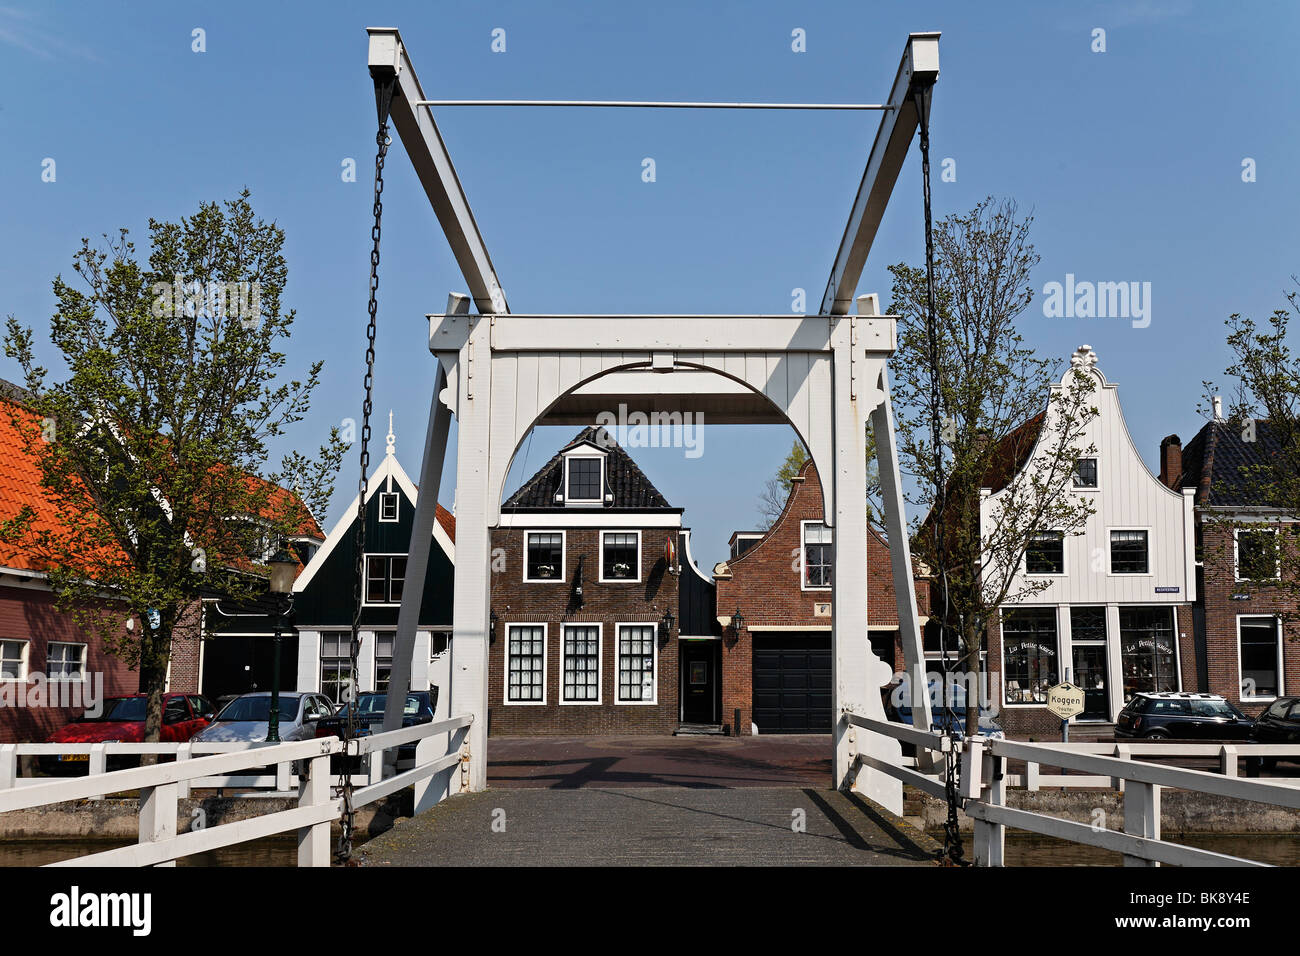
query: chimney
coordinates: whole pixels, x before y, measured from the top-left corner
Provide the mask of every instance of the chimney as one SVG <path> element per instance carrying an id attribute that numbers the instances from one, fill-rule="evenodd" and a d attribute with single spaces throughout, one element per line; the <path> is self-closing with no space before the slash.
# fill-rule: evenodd
<path id="1" fill-rule="evenodd" d="M 1213 412 L 1213 419 L 1216 423 L 1224 421 L 1222 399 L 1222 395 L 1214 395 L 1212 400 Z"/>
<path id="2" fill-rule="evenodd" d="M 1159 480 L 1168 487 L 1175 490 L 1179 490 L 1183 469 L 1181 439 L 1175 434 L 1163 439 L 1160 445 L 1160 464 L 1161 468 Z"/>

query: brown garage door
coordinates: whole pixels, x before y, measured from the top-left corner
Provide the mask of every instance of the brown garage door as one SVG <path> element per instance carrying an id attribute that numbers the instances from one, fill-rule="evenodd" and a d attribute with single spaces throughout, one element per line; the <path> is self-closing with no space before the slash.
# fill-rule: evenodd
<path id="1" fill-rule="evenodd" d="M 832 729 L 832 673 L 831 640 L 829 633 L 808 634 L 795 632 L 767 634 L 754 637 L 753 674 L 753 720 L 761 734 L 776 733 L 830 733 Z"/>

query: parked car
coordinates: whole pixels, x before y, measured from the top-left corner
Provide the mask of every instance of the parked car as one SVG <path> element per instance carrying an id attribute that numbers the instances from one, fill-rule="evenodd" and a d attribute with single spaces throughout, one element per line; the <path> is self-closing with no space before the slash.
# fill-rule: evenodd
<path id="1" fill-rule="evenodd" d="M 1120 739 L 1180 739 L 1247 740 L 1255 723 L 1221 695 L 1179 692 L 1142 692 L 1134 695 L 1119 714 L 1115 728 L 1115 738 Z"/>
<path id="2" fill-rule="evenodd" d="M 354 705 L 343 705 L 334 715 L 317 720 L 315 735 L 319 737 L 338 736 L 342 737 L 350 708 L 355 706 L 355 737 L 369 736 L 372 724 L 381 724 L 383 720 L 387 695 L 383 693 L 370 692 L 360 694 Z M 438 699 L 438 688 L 434 687 L 427 691 L 412 691 L 408 693 L 403 714 L 403 727 L 432 722 Z M 398 760 L 414 760 L 416 743 L 409 743 L 398 748 Z"/>
<path id="3" fill-rule="evenodd" d="M 1300 697 L 1281 697 L 1272 702 L 1255 722 L 1249 738 L 1251 743 L 1280 744 L 1300 744 Z M 1279 761 L 1277 757 L 1262 758 L 1262 766 L 1266 769 L 1273 769 Z M 1299 758 L 1286 758 L 1294 760 Z"/>
<path id="4" fill-rule="evenodd" d="M 945 734 L 951 724 L 964 736 L 966 716 L 966 686 L 957 683 L 949 684 L 946 690 L 946 702 L 952 713 L 950 717 L 941 701 L 945 700 L 936 681 L 931 680 L 929 684 L 929 697 L 931 704 L 931 731 Z M 909 725 L 914 725 L 913 709 L 907 690 L 907 682 L 905 677 L 891 690 L 886 702 L 886 714 L 889 719 Z M 996 709 L 986 705 L 979 708 L 978 727 L 980 735 L 995 738 L 1005 738 L 1005 732 L 996 719 Z M 904 744 L 904 755 L 913 755 L 914 751 L 907 750 L 910 745 Z"/>
<path id="5" fill-rule="evenodd" d="M 272 694 L 264 691 L 241 695 L 230 702 L 216 717 L 212 723 L 199 731 L 191 740 L 195 742 L 246 742 L 265 741 L 268 733 Z M 333 713 L 333 703 L 322 694 L 281 692 L 279 696 L 280 713 L 278 730 L 281 741 L 296 741 L 315 737 L 316 721 Z"/>
<path id="6" fill-rule="evenodd" d="M 88 712 L 52 733 L 46 740 L 51 743 L 143 743 L 147 703 L 146 694 L 105 698 L 97 715 Z M 214 716 L 214 708 L 205 698 L 194 694 L 169 693 L 164 695 L 160 741 L 165 742 L 184 742 L 207 726 Z M 58 774 L 77 774 L 89 759 L 87 754 L 64 754 L 39 757 L 39 764 L 43 772 Z M 139 764 L 139 757 L 125 755 L 110 755 L 106 762 L 107 769 L 112 770 Z"/>

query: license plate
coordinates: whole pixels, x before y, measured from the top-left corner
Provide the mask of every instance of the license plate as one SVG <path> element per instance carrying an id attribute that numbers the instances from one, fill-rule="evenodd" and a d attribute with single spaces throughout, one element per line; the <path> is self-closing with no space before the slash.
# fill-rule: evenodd
<path id="1" fill-rule="evenodd" d="M 88 762 L 89 754 L 64 754 L 60 756 L 60 761 L 65 762 Z"/>

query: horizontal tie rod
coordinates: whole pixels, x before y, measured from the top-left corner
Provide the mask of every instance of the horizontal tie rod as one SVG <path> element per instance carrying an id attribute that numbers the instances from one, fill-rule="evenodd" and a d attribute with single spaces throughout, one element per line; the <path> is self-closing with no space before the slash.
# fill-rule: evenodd
<path id="1" fill-rule="evenodd" d="M 858 111 L 887 110 L 894 109 L 889 104 L 813 103 L 696 102 L 652 101 L 596 101 L 574 100 L 418 100 L 412 105 L 430 107 L 435 106 L 548 107 L 637 108 L 680 109 L 746 109 L 769 110 L 825 110 Z"/>

